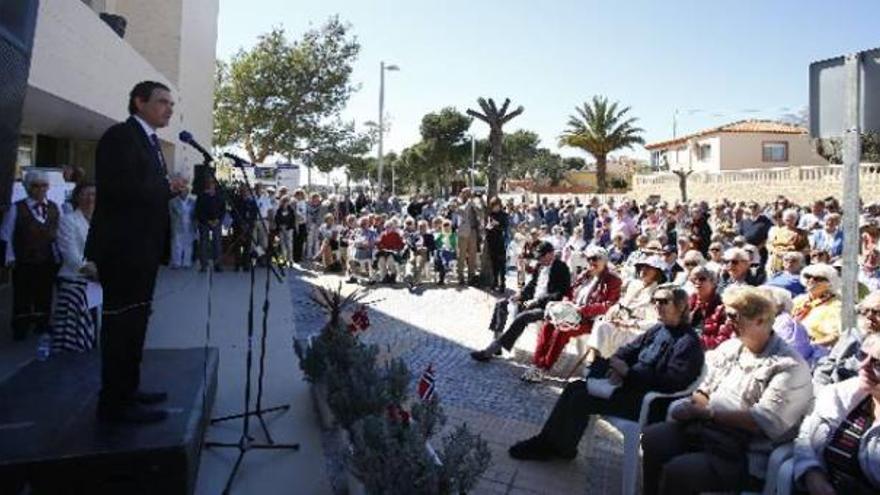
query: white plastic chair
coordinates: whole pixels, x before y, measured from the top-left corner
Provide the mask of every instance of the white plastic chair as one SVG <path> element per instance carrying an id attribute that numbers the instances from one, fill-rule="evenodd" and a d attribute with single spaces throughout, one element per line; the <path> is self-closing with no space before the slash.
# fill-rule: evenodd
<path id="1" fill-rule="evenodd" d="M 613 426 L 624 435 L 624 460 L 622 468 L 622 482 L 621 491 L 622 495 L 636 495 L 641 468 L 640 458 L 641 454 L 641 437 L 642 431 L 647 424 L 651 404 L 654 400 L 662 398 L 679 398 L 691 395 L 698 387 L 707 373 L 708 367 L 704 364 L 699 377 L 690 385 L 686 389 L 671 393 L 650 392 L 646 394 L 642 401 L 638 422 L 611 416 L 603 416 L 602 419 Z M 587 430 L 586 436 L 589 440 L 587 456 L 592 455 L 592 449 L 595 444 L 595 425 L 599 415 L 592 415 Z"/>
<path id="2" fill-rule="evenodd" d="M 793 443 L 789 442 L 778 446 L 772 451 L 768 460 L 763 489 L 760 493 L 754 492 L 741 492 L 741 495 L 789 495 L 791 492 L 793 474 L 792 469 Z"/>

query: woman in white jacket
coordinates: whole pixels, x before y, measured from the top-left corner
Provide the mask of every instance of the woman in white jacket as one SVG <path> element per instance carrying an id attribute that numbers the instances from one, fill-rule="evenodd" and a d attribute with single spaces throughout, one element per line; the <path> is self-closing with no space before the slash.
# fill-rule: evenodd
<path id="1" fill-rule="evenodd" d="M 866 338 L 861 347 L 859 376 L 822 388 L 814 410 L 802 424 L 799 435 L 795 443 L 794 460 L 794 476 L 798 488 L 805 489 L 812 495 L 838 494 L 855 495 L 880 493 L 880 334 L 871 334 Z"/>
<path id="2" fill-rule="evenodd" d="M 97 281 L 97 270 L 94 263 L 85 259 L 84 251 L 90 223 L 95 204 L 95 186 L 88 183 L 80 183 L 73 191 L 72 202 L 75 209 L 60 219 L 57 236 L 57 246 L 62 262 L 61 267 L 57 275 L 55 297 L 52 318 L 52 352 L 71 351 L 86 351 L 95 347 L 97 338 L 97 316 L 90 309 L 100 304 L 101 291 Z"/>

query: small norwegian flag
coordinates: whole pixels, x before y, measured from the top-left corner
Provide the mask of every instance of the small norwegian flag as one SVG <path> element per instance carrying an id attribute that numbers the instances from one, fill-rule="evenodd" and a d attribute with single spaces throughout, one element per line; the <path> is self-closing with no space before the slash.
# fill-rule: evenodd
<path id="1" fill-rule="evenodd" d="M 430 364 L 421 376 L 417 388 L 417 392 L 422 401 L 428 401 L 433 397 L 435 389 L 435 379 L 433 367 L 433 364 Z"/>

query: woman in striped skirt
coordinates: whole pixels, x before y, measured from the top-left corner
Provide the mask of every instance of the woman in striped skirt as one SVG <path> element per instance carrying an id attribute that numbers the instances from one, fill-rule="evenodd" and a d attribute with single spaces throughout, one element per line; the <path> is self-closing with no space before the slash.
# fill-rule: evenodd
<path id="1" fill-rule="evenodd" d="M 58 250 L 61 257 L 62 266 L 57 275 L 55 297 L 52 319 L 52 352 L 74 351 L 79 352 L 87 351 L 95 347 L 97 342 L 97 313 L 90 310 L 100 289 L 96 281 L 97 271 L 94 263 L 84 259 L 84 251 L 90 223 L 95 204 L 95 186 L 89 183 L 79 183 L 73 191 L 72 200 L 75 209 L 61 218 L 59 225 L 57 239 Z"/>

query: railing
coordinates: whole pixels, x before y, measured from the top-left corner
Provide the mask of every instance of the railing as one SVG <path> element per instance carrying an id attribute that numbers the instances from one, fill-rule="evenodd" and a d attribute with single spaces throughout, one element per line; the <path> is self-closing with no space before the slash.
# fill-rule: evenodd
<path id="1" fill-rule="evenodd" d="M 688 183 L 719 184 L 744 183 L 760 183 L 765 184 L 777 182 L 817 182 L 833 184 L 842 182 L 843 169 L 842 165 L 825 165 L 823 166 L 810 166 L 746 169 L 716 172 L 695 172 L 688 177 Z M 633 183 L 635 188 L 642 187 L 672 185 L 678 185 L 679 180 L 678 176 L 671 172 L 660 172 L 651 174 L 633 175 Z M 880 182 L 880 164 L 874 163 L 863 163 L 860 167 L 860 181 L 875 183 Z"/>

